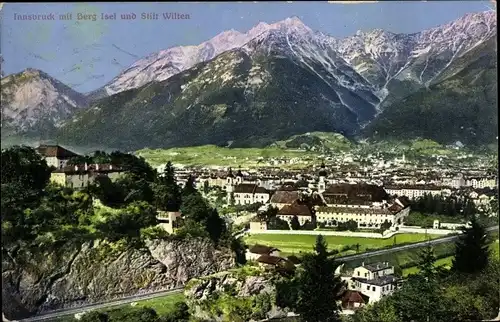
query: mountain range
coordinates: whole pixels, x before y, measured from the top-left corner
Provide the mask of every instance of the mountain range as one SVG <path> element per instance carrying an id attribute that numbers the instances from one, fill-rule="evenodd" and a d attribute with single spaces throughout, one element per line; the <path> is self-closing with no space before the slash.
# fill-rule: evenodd
<path id="1" fill-rule="evenodd" d="M 491 143 L 497 139 L 496 44 L 496 12 L 471 13 L 447 24 L 413 34 L 397 34 L 377 29 L 340 39 L 312 30 L 295 16 L 273 24 L 260 23 L 244 34 L 230 29 L 199 45 L 175 47 L 155 53 L 137 61 L 102 88 L 84 96 L 68 88 L 44 73 L 29 70 L 2 79 L 2 134 L 33 135 L 74 145 L 105 145 L 129 150 L 147 147 L 151 148 L 208 144 L 227 146 L 264 146 L 297 134 L 315 131 L 336 132 L 349 137 L 424 137 L 447 143 L 458 141 L 472 144 Z"/>

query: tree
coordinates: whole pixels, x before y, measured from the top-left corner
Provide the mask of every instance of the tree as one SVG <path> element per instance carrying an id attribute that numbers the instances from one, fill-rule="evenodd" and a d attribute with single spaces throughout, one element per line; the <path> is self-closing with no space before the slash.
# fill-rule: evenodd
<path id="1" fill-rule="evenodd" d="M 179 187 L 177 184 L 175 177 L 174 169 L 170 161 L 166 165 L 162 176 L 157 180 L 153 186 L 154 203 L 157 208 L 161 210 L 168 211 L 178 211 L 181 205 L 182 200 L 181 197 L 181 192 Z"/>
<path id="2" fill-rule="evenodd" d="M 335 271 L 338 265 L 334 260 L 328 257 L 327 244 L 323 236 L 319 234 L 314 247 L 315 253 L 305 255 L 297 278 L 298 284 L 298 299 L 294 309 L 306 322 L 321 322 L 340 321 L 339 314 L 339 309 L 337 302 L 340 298 L 344 285 L 339 276 L 335 276 Z"/>
<path id="3" fill-rule="evenodd" d="M 209 214 L 204 223 L 207 231 L 211 239 L 217 244 L 220 240 L 223 235 L 226 231 L 226 227 L 224 219 L 221 218 L 218 213 L 216 209 L 212 209 Z"/>
<path id="4" fill-rule="evenodd" d="M 193 219 L 195 221 L 200 223 L 206 220 L 209 215 L 211 210 L 203 197 L 199 194 L 192 194 L 184 197 L 181 205 L 180 210 L 184 217 Z"/>
<path id="5" fill-rule="evenodd" d="M 459 240 L 456 242 L 455 249 L 455 257 L 453 261 L 453 270 L 464 273 L 476 273 L 484 269 L 488 265 L 489 251 L 488 240 L 485 228 L 479 223 L 475 216 L 471 216 L 471 224 L 470 228 L 464 227 L 462 230 L 463 234 L 459 236 Z"/>
<path id="6" fill-rule="evenodd" d="M 189 195 L 198 193 L 198 191 L 195 187 L 195 179 L 194 177 L 190 175 L 183 189 L 182 190 L 182 197 L 187 196 Z"/>
<path id="7" fill-rule="evenodd" d="M 243 265 L 247 262 L 246 259 L 246 249 L 245 244 L 241 237 L 239 238 L 233 238 L 231 242 L 231 250 L 235 253 L 236 257 L 236 263 Z"/>
<path id="8" fill-rule="evenodd" d="M 401 321 L 411 321 L 436 322 L 447 321 L 447 306 L 443 296 L 444 294 L 441 286 L 438 281 L 431 279 L 430 280 L 419 274 L 414 275 L 410 275 L 402 288 L 396 291 L 391 297 L 391 302 L 397 311 Z"/>
<path id="9" fill-rule="evenodd" d="M 436 259 L 433 248 L 430 243 L 419 253 L 419 259 L 417 267 L 419 268 L 419 274 L 425 278 L 429 280 L 434 280 L 436 277 L 438 272 L 436 268 Z"/>
<path id="10" fill-rule="evenodd" d="M 149 182 L 154 182 L 157 176 L 157 172 L 146 162 L 144 158 L 140 157 L 127 153 L 123 153 L 118 151 L 113 151 L 109 157 L 110 163 L 119 167 L 136 177 L 144 179 Z"/>
<path id="11" fill-rule="evenodd" d="M 95 226 L 103 235 L 108 240 L 115 241 L 124 238 L 130 241 L 131 240 L 140 237 L 140 229 L 152 226 L 157 225 L 156 213 L 155 209 L 150 205 L 144 202 L 134 202 L 126 207 L 123 211 L 115 214 L 105 214 L 106 219 L 105 221 Z"/>
<path id="12" fill-rule="evenodd" d="M 391 227 L 393 225 L 387 220 L 385 220 L 381 225 L 380 229 L 381 233 L 382 233 Z"/>
<path id="13" fill-rule="evenodd" d="M 203 190 L 205 194 L 208 194 L 210 190 L 209 182 L 208 181 L 204 181 L 203 186 Z"/>
<path id="14" fill-rule="evenodd" d="M 175 303 L 173 310 L 169 311 L 166 315 L 160 318 L 160 322 L 185 322 L 189 321 L 190 316 L 189 312 L 189 308 L 185 302 L 177 302 L 179 303 Z"/>
<path id="15" fill-rule="evenodd" d="M 294 215 L 291 220 L 290 222 L 290 226 L 292 230 L 300 230 L 300 228 L 301 226 L 299 221 L 297 215 Z"/>
<path id="16" fill-rule="evenodd" d="M 386 298 L 384 298 L 379 301 L 363 309 L 358 311 L 352 318 L 352 322 L 371 322 L 375 321 L 392 322 L 399 322 L 401 321 L 397 314 L 396 310 L 392 304 L 391 301 Z"/>

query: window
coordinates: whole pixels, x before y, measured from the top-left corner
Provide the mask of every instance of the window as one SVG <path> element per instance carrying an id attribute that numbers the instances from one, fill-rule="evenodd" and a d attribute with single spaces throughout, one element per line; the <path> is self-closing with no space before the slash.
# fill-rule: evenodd
<path id="1" fill-rule="evenodd" d="M 357 275 L 360 276 L 360 272 L 358 270 Z"/>
<path id="2" fill-rule="evenodd" d="M 376 287 L 375 289 L 375 286 L 372 286 L 372 291 L 375 291 Z"/>
<path id="3" fill-rule="evenodd" d="M 367 277 L 368 274 L 366 273 L 364 273 L 364 277 Z"/>
<path id="4" fill-rule="evenodd" d="M 366 288 L 368 291 L 370 289 L 369 285 L 367 285 Z"/>

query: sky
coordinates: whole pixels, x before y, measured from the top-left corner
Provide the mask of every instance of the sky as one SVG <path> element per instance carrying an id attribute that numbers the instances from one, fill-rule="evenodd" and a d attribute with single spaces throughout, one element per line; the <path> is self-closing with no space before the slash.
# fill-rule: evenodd
<path id="1" fill-rule="evenodd" d="M 324 2 L 288 2 L 176 3 L 53 3 L 37 4 L 5 3 L 0 12 L 0 51 L 3 57 L 2 72 L 6 75 L 20 72 L 27 68 L 40 69 L 76 90 L 85 93 L 101 87 L 137 60 L 152 53 L 179 45 L 197 45 L 226 30 L 233 29 L 242 32 L 246 32 L 261 21 L 271 23 L 296 15 L 310 28 L 341 38 L 352 35 L 358 30 L 364 31 L 379 28 L 397 33 L 413 33 L 449 22 L 471 12 L 485 11 L 492 7 L 491 1 L 447 1 L 409 2 L 391 1 L 348 4 L 342 2 L 330 3 Z M 18 20 L 19 15 L 47 15 L 53 13 L 55 20 Z M 163 13 L 185 14 L 190 19 L 163 19 Z M 158 20 L 141 19 L 142 13 L 159 13 Z M 97 15 L 96 21 L 79 19 L 78 14 Z M 136 20 L 121 20 L 120 14 L 136 14 Z M 102 14 L 112 15 L 117 14 L 116 20 L 102 20 Z M 60 15 L 72 13 L 71 19 L 62 20 Z"/>

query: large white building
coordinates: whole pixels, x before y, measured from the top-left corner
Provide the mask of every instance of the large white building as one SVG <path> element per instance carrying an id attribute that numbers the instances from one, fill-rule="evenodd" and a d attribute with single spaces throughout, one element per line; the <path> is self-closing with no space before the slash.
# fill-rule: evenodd
<path id="1" fill-rule="evenodd" d="M 230 203 L 232 198 L 234 200 L 234 204 L 239 205 L 247 205 L 251 204 L 260 203 L 264 204 L 269 201 L 271 196 L 271 192 L 257 183 L 243 183 L 243 175 L 239 169 L 235 177 L 232 172 L 230 168 L 226 180 L 226 188 L 228 203 Z"/>
<path id="2" fill-rule="evenodd" d="M 326 224 L 328 226 L 335 226 L 342 222 L 353 220 L 361 227 L 379 228 L 386 221 L 394 226 L 402 224 L 404 219 L 410 212 L 409 201 L 404 198 L 398 198 L 393 201 L 390 200 L 390 197 L 381 186 L 370 184 L 361 183 L 359 184 L 337 184 L 327 187 L 320 195 L 326 206 L 317 206 L 315 214 L 317 222 Z"/>
<path id="3" fill-rule="evenodd" d="M 411 199 L 417 199 L 424 196 L 424 195 L 429 194 L 434 196 L 445 195 L 451 193 L 450 189 L 445 187 L 441 187 L 430 185 L 388 185 L 384 187 L 387 193 L 392 196 L 399 196 L 397 197 L 403 196 L 407 197 Z"/>

